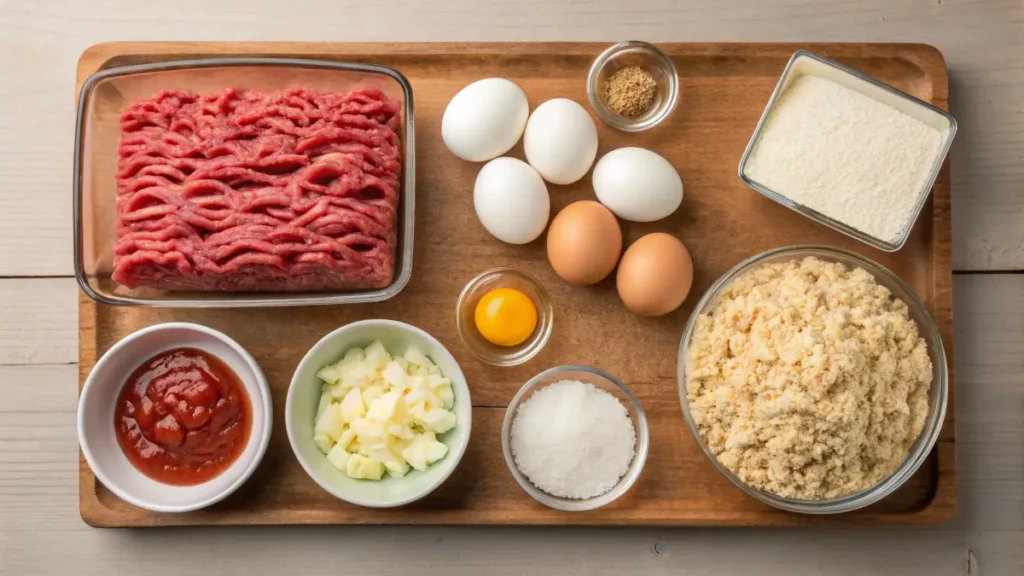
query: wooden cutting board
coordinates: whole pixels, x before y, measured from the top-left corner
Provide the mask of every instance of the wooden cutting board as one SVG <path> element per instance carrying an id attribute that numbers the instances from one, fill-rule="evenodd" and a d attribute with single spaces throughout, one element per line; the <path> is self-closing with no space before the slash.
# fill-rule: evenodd
<path id="1" fill-rule="evenodd" d="M 661 153 L 680 171 L 687 192 L 682 206 L 670 219 L 648 224 L 622 223 L 626 244 L 651 231 L 676 234 L 689 248 L 696 264 L 693 291 L 681 309 L 660 319 L 643 319 L 631 314 L 619 303 L 612 279 L 586 289 L 561 283 L 547 264 L 543 240 L 515 247 L 491 239 L 475 219 L 471 190 L 479 165 L 459 161 L 443 147 L 439 124 L 446 104 L 463 85 L 488 76 L 507 77 L 523 87 L 533 107 L 550 98 L 568 97 L 586 105 L 585 80 L 591 62 L 607 43 L 438 43 L 434 44 L 210 43 L 103 43 L 87 50 L 78 63 L 77 86 L 97 70 L 122 65 L 226 55 L 302 57 L 383 64 L 400 70 L 413 85 L 417 128 L 416 238 L 412 281 L 395 299 L 377 304 L 289 309 L 189 310 L 108 307 L 80 296 L 80 382 L 84 381 L 99 356 L 120 339 L 139 328 L 167 321 L 195 321 L 226 332 L 249 350 L 267 373 L 274 399 L 274 432 L 267 455 L 253 477 L 235 495 L 208 510 L 178 515 L 155 514 L 125 504 L 97 482 L 84 460 L 80 459 L 80 501 L 82 518 L 91 525 L 104 527 L 259 524 L 781 525 L 910 524 L 941 522 L 951 517 L 956 503 L 954 402 L 950 377 L 950 402 L 938 443 L 923 467 L 894 495 L 864 510 L 829 518 L 779 512 L 750 498 L 719 475 L 704 457 L 684 424 L 676 389 L 676 355 L 682 329 L 694 303 L 718 276 L 746 257 L 774 247 L 808 242 L 849 248 L 889 267 L 915 289 L 940 327 L 948 358 L 952 359 L 950 188 L 948 162 L 905 248 L 892 255 L 876 251 L 767 200 L 745 186 L 735 174 L 740 156 L 790 55 L 802 47 L 838 61 L 940 107 L 947 108 L 947 76 L 943 56 L 930 46 L 895 44 L 662 44 L 679 71 L 680 101 L 673 115 L 660 127 L 641 134 L 618 133 L 599 122 L 600 154 L 622 146 L 641 146 Z M 294 458 L 286 438 L 283 412 L 288 382 L 300 358 L 323 335 L 341 325 L 364 318 L 390 318 L 412 323 L 435 335 L 457 357 L 470 383 L 475 413 L 470 448 L 453 476 L 431 496 L 413 505 L 391 510 L 361 509 L 334 499 L 308 478 Z M 649 416 L 651 446 L 646 468 L 631 491 L 607 508 L 587 513 L 560 513 L 537 504 L 516 484 L 503 461 L 499 432 L 505 407 L 521 384 L 546 367 L 568 363 L 590 364 L 620 377 L 637 395 Z M 541 278 L 555 305 L 554 333 L 548 346 L 532 361 L 515 368 L 495 368 L 477 362 L 456 336 L 454 306 L 462 286 L 478 272 L 499 265 L 518 267 Z M 572 186 L 550 186 L 553 213 L 575 200 L 593 198 L 589 177 Z M 521 144 L 510 154 L 522 158 Z"/>

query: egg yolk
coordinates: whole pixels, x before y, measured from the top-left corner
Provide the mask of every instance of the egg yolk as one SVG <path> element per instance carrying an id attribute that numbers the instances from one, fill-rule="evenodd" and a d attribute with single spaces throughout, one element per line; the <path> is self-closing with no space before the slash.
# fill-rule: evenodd
<path id="1" fill-rule="evenodd" d="M 485 339 L 495 345 L 509 347 L 519 345 L 531 336 L 537 325 L 537 310 L 532 300 L 521 291 L 510 288 L 498 288 L 485 294 L 477 304 L 474 317 L 476 328 Z"/>

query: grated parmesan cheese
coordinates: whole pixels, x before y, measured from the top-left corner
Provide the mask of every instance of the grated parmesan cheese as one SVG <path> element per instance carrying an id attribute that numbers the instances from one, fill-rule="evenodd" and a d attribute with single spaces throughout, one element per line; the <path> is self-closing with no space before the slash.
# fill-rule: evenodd
<path id="1" fill-rule="evenodd" d="M 748 178 L 796 202 L 880 240 L 894 242 L 908 223 L 942 145 L 942 136 L 939 131 L 919 120 L 856 91 L 824 78 L 808 75 L 797 78 L 783 94 L 769 117 L 744 169 Z"/>

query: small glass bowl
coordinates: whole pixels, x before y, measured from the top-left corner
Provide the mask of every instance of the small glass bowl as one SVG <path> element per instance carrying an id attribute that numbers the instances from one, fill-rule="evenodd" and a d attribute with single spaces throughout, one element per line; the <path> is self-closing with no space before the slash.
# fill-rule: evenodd
<path id="1" fill-rule="evenodd" d="M 679 88 L 676 68 L 671 59 L 663 52 L 652 44 L 640 41 L 625 41 L 609 47 L 596 58 L 590 69 L 587 80 L 587 93 L 590 104 L 599 117 L 612 127 L 625 132 L 640 132 L 651 128 L 659 124 L 670 115 L 677 103 Z M 605 101 L 605 91 L 608 78 L 617 71 L 628 66 L 639 66 L 653 76 L 657 84 L 657 91 L 654 103 L 648 111 L 635 117 L 622 116 L 613 110 Z"/>
<path id="2" fill-rule="evenodd" d="M 554 509 L 572 512 L 594 510 L 613 502 L 629 490 L 639 477 L 647 459 L 649 442 L 649 430 L 646 415 L 639 401 L 624 383 L 596 368 L 578 365 L 563 365 L 548 369 L 534 377 L 521 387 L 508 406 L 502 423 L 502 445 L 505 461 L 514 478 L 529 495 L 542 504 Z M 511 449 L 511 427 L 521 404 L 543 387 L 563 380 L 575 380 L 591 384 L 615 396 L 625 407 L 633 424 L 636 437 L 634 456 L 626 473 L 612 489 L 601 495 L 585 499 L 574 499 L 555 496 L 542 491 L 530 482 L 517 468 Z"/>
<path id="3" fill-rule="evenodd" d="M 456 307 L 456 321 L 458 332 L 463 342 L 478 359 L 491 365 L 507 367 L 524 363 L 535 356 L 546 344 L 551 334 L 553 323 L 553 308 L 549 295 L 537 278 L 527 273 L 510 268 L 496 268 L 484 272 L 472 279 L 465 287 L 459 296 Z M 537 325 L 532 335 L 524 342 L 516 346 L 508 347 L 495 345 L 485 339 L 476 328 L 474 319 L 476 306 L 482 297 L 489 292 L 499 288 L 511 288 L 521 291 L 531 299 L 535 306 L 538 314 Z"/>
<path id="4" fill-rule="evenodd" d="M 832 514 L 848 512 L 870 505 L 891 494 L 910 478 L 926 460 L 937 440 L 944 421 L 948 399 L 948 367 L 944 348 L 938 328 L 923 303 L 901 279 L 878 263 L 852 252 L 828 246 L 796 245 L 767 251 L 745 260 L 721 276 L 707 291 L 696 305 L 685 327 L 677 357 L 678 394 L 686 424 L 704 454 L 721 474 L 751 497 L 778 509 L 805 514 Z M 903 301 L 907 305 L 909 317 L 916 323 L 921 338 L 925 341 L 933 368 L 931 387 L 928 396 L 930 410 L 923 429 L 898 467 L 888 476 L 875 485 L 855 493 L 824 500 L 804 500 L 782 497 L 750 486 L 719 462 L 716 456 L 699 432 L 691 412 L 687 395 L 686 364 L 687 349 L 696 327 L 697 319 L 715 307 L 723 290 L 736 278 L 749 271 L 762 265 L 802 259 L 812 256 L 823 261 L 839 263 L 849 269 L 861 268 L 873 276 L 879 285 L 887 289 L 895 299 Z"/>

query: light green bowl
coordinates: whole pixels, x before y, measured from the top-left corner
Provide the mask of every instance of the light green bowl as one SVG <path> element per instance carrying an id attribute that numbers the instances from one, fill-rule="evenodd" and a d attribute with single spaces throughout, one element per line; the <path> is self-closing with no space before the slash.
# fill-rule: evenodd
<path id="1" fill-rule="evenodd" d="M 325 490 L 341 500 L 357 505 L 376 508 L 397 507 L 413 502 L 431 493 L 451 475 L 464 454 L 470 437 L 472 412 L 469 389 L 464 375 L 455 359 L 441 343 L 423 330 L 404 323 L 388 320 L 366 320 L 347 325 L 326 335 L 308 352 L 298 365 L 289 388 L 286 405 L 286 428 L 290 444 L 300 464 L 310 477 Z M 346 351 L 354 347 L 366 347 L 377 339 L 381 340 L 391 355 L 400 355 L 413 344 L 428 355 L 450 381 L 455 399 L 453 410 L 457 419 L 456 427 L 437 438 L 448 447 L 448 455 L 422 472 L 413 470 L 403 478 L 386 477 L 379 481 L 359 480 L 350 478 L 335 468 L 313 443 L 314 420 L 321 393 L 322 381 L 315 375 L 322 367 L 340 360 Z"/>

